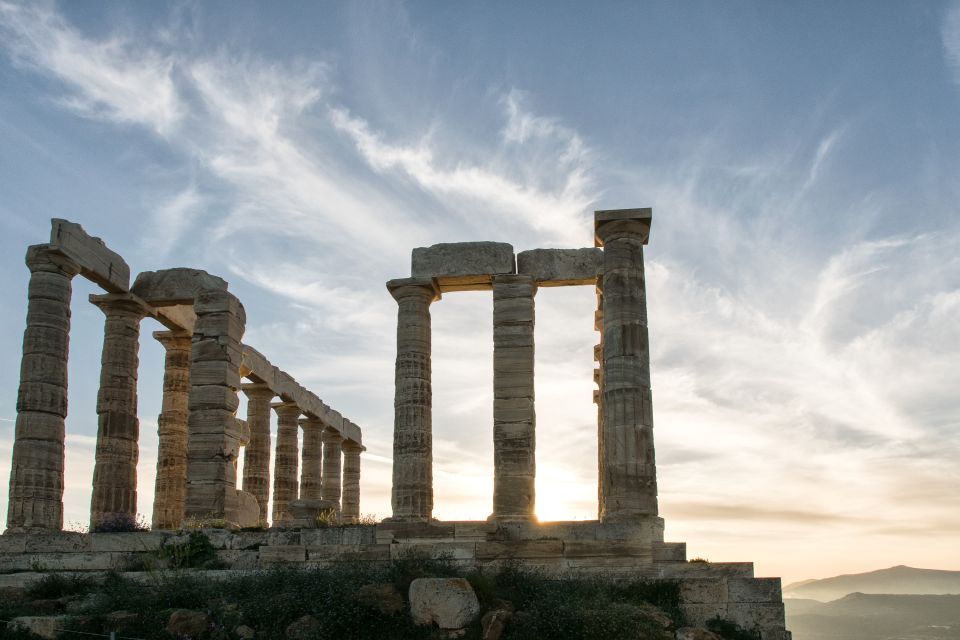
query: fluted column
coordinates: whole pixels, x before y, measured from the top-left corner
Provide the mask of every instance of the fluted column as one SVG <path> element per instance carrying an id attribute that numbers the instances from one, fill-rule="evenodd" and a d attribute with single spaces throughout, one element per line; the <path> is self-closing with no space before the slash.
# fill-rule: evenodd
<path id="1" fill-rule="evenodd" d="M 254 496 L 258 502 L 260 514 L 259 521 L 265 524 L 269 519 L 268 505 L 270 493 L 270 462 L 271 446 L 270 417 L 271 401 L 276 395 L 266 384 L 243 384 L 242 389 L 247 398 L 247 422 L 250 434 L 250 440 L 244 450 L 244 468 L 242 482 L 242 490 Z"/>
<path id="2" fill-rule="evenodd" d="M 343 475 L 341 522 L 345 524 L 353 524 L 359 521 L 360 512 L 359 508 L 360 492 L 360 456 L 365 447 L 350 440 L 345 440 L 342 445 L 343 457 Z"/>
<path id="3" fill-rule="evenodd" d="M 325 426 L 319 419 L 312 417 L 299 420 L 303 431 L 303 449 L 301 459 L 300 500 L 321 500 L 322 472 L 322 433 Z"/>
<path id="4" fill-rule="evenodd" d="M 18 532 L 61 529 L 63 521 L 64 421 L 67 414 L 67 370 L 72 279 L 79 271 L 78 266 L 45 244 L 28 247 L 26 263 L 31 272 L 28 290 L 28 304 L 26 326 L 24 334 L 14 442 L 10 475 L 7 532 Z"/>
<path id="5" fill-rule="evenodd" d="M 400 521 L 427 521 L 432 517 L 433 501 L 432 468 L 432 396 L 431 373 L 431 322 L 429 308 L 432 302 L 441 296 L 433 281 L 429 279 L 408 278 L 387 282 L 388 289 L 398 303 L 397 347 L 395 383 L 395 415 L 393 448 L 392 507 L 393 519 Z"/>
<path id="6" fill-rule="evenodd" d="M 290 503 L 298 498 L 298 442 L 297 438 L 299 426 L 298 419 L 302 412 L 294 402 L 283 402 L 272 405 L 278 416 L 277 439 L 274 464 L 274 484 L 272 526 L 281 526 L 288 522 L 291 518 L 288 508 Z"/>
<path id="7" fill-rule="evenodd" d="M 188 405 L 190 389 L 191 335 L 165 331 L 152 334 L 165 348 L 165 362 L 161 413 L 158 418 L 158 450 L 152 525 L 153 529 L 177 529 L 182 525 L 185 504 L 187 469 L 187 439 L 189 414 Z"/>
<path id="8" fill-rule="evenodd" d="M 597 211 L 595 224 L 597 243 L 604 248 L 603 271 L 603 372 L 602 413 L 603 417 L 602 450 L 602 486 L 601 521 L 629 521 L 657 515 L 657 493 L 650 380 L 649 351 L 643 257 L 643 245 L 648 241 L 651 213 L 649 209 Z"/>
<path id="9" fill-rule="evenodd" d="M 493 356 L 494 416 L 494 487 L 492 520 L 530 520 L 535 518 L 535 470 L 534 343 L 534 298 L 537 288 L 531 275 L 498 275 L 493 277 L 493 326 L 494 348 Z"/>
<path id="10" fill-rule="evenodd" d="M 139 454 L 139 423 L 137 415 L 137 388 L 139 337 L 139 326 L 145 312 L 141 304 L 120 293 L 116 295 L 91 296 L 90 301 L 99 307 L 106 315 L 101 365 L 100 388 L 97 401 L 98 429 L 91 502 L 90 525 L 92 530 L 106 517 L 116 513 L 135 519 L 137 507 L 137 465 Z"/>
<path id="11" fill-rule="evenodd" d="M 594 381 L 598 388 L 593 391 L 593 401 L 597 405 L 598 481 L 598 516 L 604 512 L 605 495 L 604 490 L 604 431 L 603 404 L 602 400 L 603 388 L 603 307 L 602 276 L 598 281 L 596 286 L 597 308 L 595 312 L 594 327 L 595 331 L 599 332 L 599 341 L 594 347 L 594 361 L 598 363 L 598 367 L 594 369 Z"/>
<path id="12" fill-rule="evenodd" d="M 322 500 L 336 502 L 339 511 L 341 497 L 341 472 L 342 468 L 341 461 L 341 447 L 344 437 L 337 431 L 328 427 L 322 431 L 323 454 L 322 485 L 321 490 Z"/>

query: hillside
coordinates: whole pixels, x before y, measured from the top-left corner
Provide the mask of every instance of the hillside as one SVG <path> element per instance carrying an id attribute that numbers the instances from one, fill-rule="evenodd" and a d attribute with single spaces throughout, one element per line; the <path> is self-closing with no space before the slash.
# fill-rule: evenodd
<path id="1" fill-rule="evenodd" d="M 787 627 L 793 632 L 794 640 L 960 640 L 960 595 L 892 595 L 853 593 L 835 601 L 824 603 L 807 599 L 785 599 Z"/>
<path id="2" fill-rule="evenodd" d="M 806 599 L 818 600 L 824 602 L 836 600 L 853 593 L 870 594 L 922 594 L 935 595 L 960 594 L 960 571 L 952 571 L 914 568 L 903 565 L 865 573 L 843 575 L 817 580 L 808 580 L 787 585 L 783 590 L 785 598 Z"/>

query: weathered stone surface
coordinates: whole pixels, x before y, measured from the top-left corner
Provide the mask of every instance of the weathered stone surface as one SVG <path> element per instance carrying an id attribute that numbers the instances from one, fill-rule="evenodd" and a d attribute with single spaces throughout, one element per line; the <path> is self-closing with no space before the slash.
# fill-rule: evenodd
<path id="1" fill-rule="evenodd" d="M 11 631 L 17 631 L 26 632 L 41 638 L 49 640 L 54 640 L 59 635 L 59 630 L 63 628 L 69 618 L 62 616 L 21 616 L 11 620 L 5 627 Z"/>
<path id="2" fill-rule="evenodd" d="M 287 509 L 289 516 L 287 526 L 306 529 L 318 528 L 320 519 L 335 518 L 339 507 L 335 501 L 321 499 L 300 499 L 289 502 Z"/>
<path id="3" fill-rule="evenodd" d="M 270 460 L 271 444 L 270 421 L 270 404 L 275 394 L 266 384 L 246 384 L 242 389 L 247 398 L 247 422 L 250 433 L 250 440 L 244 450 L 243 490 L 251 494 L 257 501 L 260 513 L 259 521 L 264 524 L 269 521 L 268 504 L 270 493 Z"/>
<path id="4" fill-rule="evenodd" d="M 260 507 L 256 498 L 251 494 L 245 491 L 237 491 L 237 523 L 240 528 L 249 528 L 258 526 L 261 522 L 260 517 Z"/>
<path id="5" fill-rule="evenodd" d="M 499 640 L 507 623 L 513 615 L 513 611 L 498 608 L 487 611 L 481 619 L 482 640 Z"/>
<path id="6" fill-rule="evenodd" d="M 63 219 L 52 219 L 50 248 L 66 256 L 77 265 L 84 276 L 95 282 L 111 293 L 126 293 L 129 288 L 130 269 L 124 260 L 117 254 L 108 248 L 100 238 L 89 236 L 80 225 Z"/>
<path id="7" fill-rule="evenodd" d="M 436 624 L 441 630 L 461 629 L 469 625 L 480 613 L 479 601 L 468 581 L 462 578 L 418 578 L 411 583 L 409 593 L 410 611 L 413 622 L 418 625 L 427 625 Z"/>
<path id="8" fill-rule="evenodd" d="M 191 335 L 170 332 L 156 332 L 152 335 L 165 347 L 165 363 L 161 412 L 158 418 L 158 450 L 152 525 L 154 529 L 178 529 L 183 521 L 186 487 L 187 457 L 188 402 L 190 389 Z"/>
<path id="9" fill-rule="evenodd" d="M 431 280 L 412 278 L 387 282 L 387 288 L 398 303 L 397 343 L 392 491 L 391 499 L 393 518 L 397 520 L 426 521 L 431 518 L 433 506 L 432 463 L 432 397 L 430 304 L 439 298 L 439 291 Z"/>
<path id="10" fill-rule="evenodd" d="M 722 636 L 720 636 L 712 632 L 702 628 L 690 627 L 683 627 L 676 630 L 675 635 L 676 640 L 723 640 Z"/>
<path id="11" fill-rule="evenodd" d="M 595 212 L 596 243 L 603 246 L 602 311 L 603 335 L 602 391 L 601 397 L 602 426 L 599 439 L 600 477 L 600 518 L 605 521 L 637 520 L 658 513 L 649 365 L 649 350 L 646 326 L 646 305 L 644 283 L 643 244 L 647 241 L 651 215 L 649 209 Z"/>
<path id="12" fill-rule="evenodd" d="M 343 437 L 337 430 L 328 428 L 320 432 L 323 446 L 323 459 L 321 496 L 324 500 L 335 503 L 338 513 L 340 509 L 341 491 L 342 447 Z"/>
<path id="13" fill-rule="evenodd" d="M 179 639 L 187 637 L 192 638 L 197 638 L 207 630 L 209 622 L 208 616 L 205 612 L 185 609 L 179 609 L 172 612 L 169 618 L 165 629 L 168 634 L 174 638 Z"/>
<path id="14" fill-rule="evenodd" d="M 322 435 L 324 428 L 323 422 L 316 418 L 308 418 L 299 420 L 303 433 L 303 450 L 301 456 L 300 498 L 304 500 L 316 500 L 321 499 L 323 451 Z"/>
<path id="15" fill-rule="evenodd" d="M 297 436 L 301 409 L 295 404 L 288 401 L 272 405 L 278 416 L 277 439 L 274 464 L 274 486 L 272 524 L 276 526 L 290 525 L 291 515 L 287 506 L 298 497 L 298 441 Z"/>
<path id="16" fill-rule="evenodd" d="M 582 249 L 535 249 L 517 253 L 517 273 L 531 276 L 538 286 L 594 285 L 602 273 L 603 261 L 603 250 L 596 248 L 584 248 Z"/>
<path id="17" fill-rule="evenodd" d="M 203 270 L 184 268 L 174 268 L 164 270 L 139 273 L 130 291 L 153 305 L 158 307 L 186 304 L 192 304 L 201 292 L 208 290 L 227 291 L 228 286 L 226 281 Z"/>
<path id="18" fill-rule="evenodd" d="M 342 495 L 341 522 L 345 524 L 355 523 L 359 520 L 360 512 L 360 456 L 364 448 L 360 445 L 351 441 L 344 441 L 342 445 L 343 459 L 343 467 L 342 476 L 343 480 Z"/>
<path id="19" fill-rule="evenodd" d="M 378 611 L 383 614 L 390 615 L 400 613 L 404 608 L 404 601 L 402 596 L 392 583 L 377 583 L 362 586 L 354 595 L 355 600 L 364 607 Z"/>
<path id="20" fill-rule="evenodd" d="M 318 637 L 322 629 L 322 625 L 319 620 L 309 615 L 305 615 L 287 626 L 285 633 L 286 638 L 290 640 L 313 640 Z"/>
<path id="21" fill-rule="evenodd" d="M 425 247 L 415 248 L 412 253 L 412 263 L 411 274 L 413 278 L 436 279 L 441 291 L 453 291 L 490 289 L 492 275 L 516 273 L 513 247 L 507 243 L 491 242 L 463 242 L 461 243 L 443 243 Z"/>

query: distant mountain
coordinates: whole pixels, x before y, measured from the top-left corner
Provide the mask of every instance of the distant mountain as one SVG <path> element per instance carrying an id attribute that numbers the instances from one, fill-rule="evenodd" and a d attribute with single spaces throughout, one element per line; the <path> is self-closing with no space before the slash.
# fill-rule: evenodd
<path id="1" fill-rule="evenodd" d="M 914 568 L 900 565 L 895 567 L 859 574 L 842 575 L 818 580 L 808 580 L 787 585 L 783 590 L 785 597 L 790 598 L 819 600 L 824 602 L 838 599 L 852 593 L 873 594 L 922 594 L 933 595 L 960 594 L 960 571 L 951 571 Z"/>
<path id="2" fill-rule="evenodd" d="M 854 593 L 834 601 L 825 603 L 807 599 L 784 599 L 787 628 L 792 631 L 794 640 L 960 640 L 960 595 L 891 595 Z"/>

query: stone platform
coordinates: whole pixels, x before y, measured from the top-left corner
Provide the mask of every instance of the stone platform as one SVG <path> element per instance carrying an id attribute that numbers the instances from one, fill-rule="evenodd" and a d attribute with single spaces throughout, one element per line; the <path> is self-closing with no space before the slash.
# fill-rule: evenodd
<path id="1" fill-rule="evenodd" d="M 736 622 L 744 628 L 760 630 L 762 640 L 781 640 L 790 637 L 785 627 L 780 578 L 754 578 L 752 562 L 687 562 L 685 543 L 662 542 L 662 519 L 652 517 L 638 524 L 608 524 L 595 521 L 501 524 L 474 521 L 417 523 L 388 523 L 296 530 L 233 531 L 218 529 L 203 529 L 228 571 L 209 572 L 211 577 L 228 577 L 238 571 L 262 570 L 281 565 L 314 568 L 330 567 L 343 562 L 387 562 L 413 556 L 445 558 L 462 567 L 494 571 L 514 563 L 555 576 L 603 576 L 677 580 L 681 586 L 682 608 L 690 624 L 700 625 L 717 616 Z M 73 572 L 124 571 L 157 557 L 158 549 L 187 542 L 188 532 L 152 531 L 140 533 L 92 533 L 6 534 L 0 537 L 0 587 L 25 585 L 44 572 Z"/>

